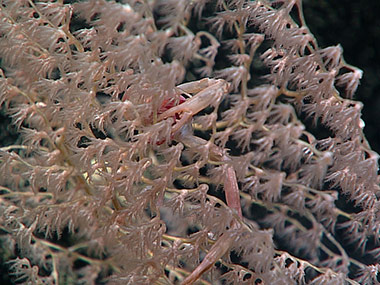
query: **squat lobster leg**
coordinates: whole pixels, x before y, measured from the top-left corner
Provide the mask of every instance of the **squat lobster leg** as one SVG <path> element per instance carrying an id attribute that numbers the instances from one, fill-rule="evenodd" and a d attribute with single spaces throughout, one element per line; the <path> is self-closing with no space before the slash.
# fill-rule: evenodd
<path id="1" fill-rule="evenodd" d="M 237 182 L 236 175 L 234 170 L 232 166 L 227 166 L 226 175 L 224 181 L 224 186 L 226 201 L 228 206 L 233 209 L 236 210 L 240 218 L 242 218 L 242 213 L 240 199 L 240 194 Z"/>
<path id="2" fill-rule="evenodd" d="M 188 285 L 192 284 L 199 279 L 201 275 L 207 271 L 229 250 L 232 244 L 234 237 L 234 233 L 230 231 L 223 234 L 216 242 L 204 258 L 199 266 L 180 284 L 183 285 Z"/>
<path id="3" fill-rule="evenodd" d="M 240 218 L 242 218 L 241 204 L 240 201 L 240 194 L 236 177 L 236 173 L 232 166 L 228 165 L 231 159 L 229 158 L 221 148 L 213 144 L 209 144 L 207 140 L 194 136 L 190 127 L 184 126 L 181 130 L 176 133 L 174 139 L 182 143 L 186 146 L 190 148 L 197 149 L 203 146 L 208 144 L 210 148 L 209 156 L 212 160 L 226 163 L 225 166 L 226 167 L 225 171 L 224 181 L 223 181 L 226 200 L 228 206 L 236 211 Z"/>

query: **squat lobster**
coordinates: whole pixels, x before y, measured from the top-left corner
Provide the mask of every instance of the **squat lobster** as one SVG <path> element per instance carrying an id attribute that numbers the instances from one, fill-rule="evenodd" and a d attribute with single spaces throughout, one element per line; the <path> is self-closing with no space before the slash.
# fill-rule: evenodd
<path id="1" fill-rule="evenodd" d="M 175 140 L 180 142 L 189 147 L 196 149 L 203 145 L 209 144 L 210 150 L 213 160 L 217 159 L 221 162 L 229 163 L 230 159 L 226 154 L 224 150 L 213 144 L 210 145 L 208 141 L 200 138 L 193 135 L 192 130 L 188 126 L 193 116 L 209 106 L 217 107 L 221 101 L 224 95 L 228 92 L 229 84 L 225 81 L 221 79 L 202 79 L 202 80 L 183 84 L 176 87 L 182 92 L 188 94 L 194 94 L 190 99 L 186 100 L 180 96 L 179 104 L 168 108 L 163 112 L 158 115 L 158 121 L 164 120 L 170 117 L 176 119 L 171 131 Z M 231 225 L 231 229 L 222 235 L 212 247 L 198 267 L 184 280 L 182 284 L 191 284 L 200 278 L 201 275 L 212 267 L 229 249 L 234 239 L 234 235 L 231 233 L 237 225 Z M 226 174 L 224 180 L 224 188 L 227 205 L 236 211 L 240 218 L 242 217 L 239 191 L 235 172 L 232 166 L 226 164 Z"/>
<path id="2" fill-rule="evenodd" d="M 189 123 L 193 116 L 209 106 L 218 106 L 224 95 L 228 92 L 229 84 L 225 80 L 219 79 L 210 79 L 206 78 L 198 81 L 182 84 L 177 87 L 179 90 L 187 94 L 195 94 L 189 100 L 180 99 L 179 104 L 169 108 L 158 116 L 158 121 L 171 117 L 179 118 L 173 126 L 171 132 L 174 137 L 175 135 L 176 140 L 182 142 L 185 146 L 196 148 L 209 142 L 193 135 L 185 125 Z M 226 170 L 226 174 L 224 184 L 227 205 L 237 211 L 240 217 L 242 217 L 239 192 L 235 173 L 232 167 L 228 166 Z M 211 152 L 214 160 L 216 156 L 221 162 L 229 162 L 230 160 L 223 150 L 215 145 L 211 145 Z"/>

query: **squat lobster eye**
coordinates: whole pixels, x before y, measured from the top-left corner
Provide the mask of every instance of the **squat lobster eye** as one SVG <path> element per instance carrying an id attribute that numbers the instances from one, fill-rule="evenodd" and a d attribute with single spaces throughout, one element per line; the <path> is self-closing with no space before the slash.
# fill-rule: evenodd
<path id="1" fill-rule="evenodd" d="M 159 115 L 172 108 L 185 102 L 187 100 L 181 95 L 180 94 L 179 99 L 165 99 L 161 105 L 157 113 Z M 177 113 L 173 116 L 172 117 L 176 120 L 177 120 L 181 117 L 179 117 L 179 113 Z"/>

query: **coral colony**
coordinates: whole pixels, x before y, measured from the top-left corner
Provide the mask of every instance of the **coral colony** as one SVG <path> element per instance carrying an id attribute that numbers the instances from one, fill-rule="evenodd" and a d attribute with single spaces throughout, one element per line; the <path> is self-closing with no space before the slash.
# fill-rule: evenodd
<path id="1" fill-rule="evenodd" d="M 363 72 L 343 61 L 341 46 L 319 47 L 304 20 L 301 0 L 257 1 L 231 0 L 182 0 L 62 1 L 2 0 L 0 4 L 0 103 L 19 137 L 0 147 L 0 248 L 6 280 L 16 284 L 377 284 L 379 280 L 380 195 L 377 156 L 363 136 L 362 104 L 352 99 Z"/>

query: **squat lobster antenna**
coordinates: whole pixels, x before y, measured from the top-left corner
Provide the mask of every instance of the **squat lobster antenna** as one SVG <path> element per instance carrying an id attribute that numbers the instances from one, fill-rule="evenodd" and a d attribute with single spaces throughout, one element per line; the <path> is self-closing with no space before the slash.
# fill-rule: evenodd
<path id="1" fill-rule="evenodd" d="M 217 261 L 229 250 L 232 245 L 232 243 L 236 237 L 236 234 L 234 228 L 232 228 L 221 236 L 212 247 L 206 255 L 199 266 L 180 284 L 183 285 L 189 285 L 194 283 L 200 278 L 202 274 L 209 270 L 215 263 Z"/>

